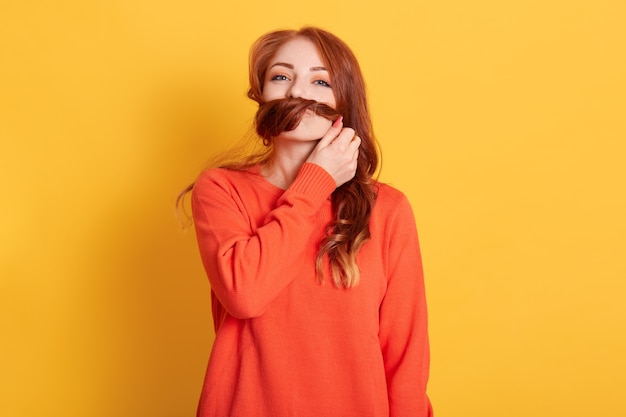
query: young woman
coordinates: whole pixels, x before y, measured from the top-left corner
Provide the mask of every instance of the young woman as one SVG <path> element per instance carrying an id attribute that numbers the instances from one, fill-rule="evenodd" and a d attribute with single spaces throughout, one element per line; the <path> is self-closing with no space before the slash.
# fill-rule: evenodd
<path id="1" fill-rule="evenodd" d="M 232 164 L 204 171 L 193 185 L 192 208 L 201 257 L 211 284 L 213 315 L 216 333 L 197 416 L 339 417 L 432 416 L 432 410 L 426 393 L 429 365 L 426 306 L 420 252 L 413 214 L 404 194 L 372 179 L 379 161 L 367 105 L 362 75 L 353 53 L 341 40 L 324 30 L 308 27 L 295 31 L 275 31 L 261 37 L 251 48 L 249 97 L 260 104 L 254 124 L 265 151 Z"/>

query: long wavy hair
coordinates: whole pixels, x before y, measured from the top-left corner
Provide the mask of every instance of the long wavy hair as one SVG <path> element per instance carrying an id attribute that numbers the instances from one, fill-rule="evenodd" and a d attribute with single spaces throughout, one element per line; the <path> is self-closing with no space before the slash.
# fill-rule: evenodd
<path id="1" fill-rule="evenodd" d="M 373 179 L 379 164 L 378 148 L 374 134 L 366 97 L 365 83 L 357 59 L 347 45 L 340 39 L 327 31 L 313 27 L 305 27 L 299 30 L 278 30 L 263 35 L 251 47 L 249 59 L 249 78 L 250 86 L 246 96 L 260 104 L 255 119 L 256 134 L 261 137 L 265 146 L 259 151 L 239 159 L 219 165 L 228 169 L 243 170 L 257 164 L 271 164 L 274 154 L 273 139 L 283 131 L 295 129 L 308 108 L 331 121 L 342 115 L 344 126 L 353 128 L 361 139 L 355 177 L 335 190 L 331 196 L 333 219 L 327 228 L 327 235 L 322 239 L 316 260 L 316 269 L 319 281 L 323 281 L 323 260 L 327 256 L 333 281 L 337 287 L 351 288 L 357 285 L 360 279 L 360 272 L 356 262 L 356 255 L 366 241 L 370 239 L 369 223 L 376 196 L 376 185 Z M 270 62 L 280 47 L 288 41 L 298 37 L 306 38 L 315 45 L 330 75 L 336 105 L 334 109 L 311 100 L 293 99 L 284 99 L 265 102 L 262 97 L 263 85 Z M 193 188 L 193 183 L 182 192 L 181 197 Z"/>

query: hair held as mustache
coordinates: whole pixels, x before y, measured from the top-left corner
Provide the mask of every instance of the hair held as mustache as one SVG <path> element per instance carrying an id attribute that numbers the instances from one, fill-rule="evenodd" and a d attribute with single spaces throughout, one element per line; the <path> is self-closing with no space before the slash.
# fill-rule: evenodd
<path id="1" fill-rule="evenodd" d="M 271 139 L 278 136 L 281 132 L 294 130 L 299 124 L 306 111 L 309 110 L 320 116 L 332 121 L 336 120 L 341 115 L 338 111 L 327 105 L 316 101 L 297 98 L 288 98 L 268 101 L 260 104 L 255 117 L 255 124 L 257 133 L 264 139 Z"/>

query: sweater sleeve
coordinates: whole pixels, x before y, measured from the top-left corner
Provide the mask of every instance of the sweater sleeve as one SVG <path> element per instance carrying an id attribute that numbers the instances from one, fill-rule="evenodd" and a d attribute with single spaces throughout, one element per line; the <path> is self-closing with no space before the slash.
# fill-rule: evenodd
<path id="1" fill-rule="evenodd" d="M 253 232 L 250 227 L 247 213 L 243 213 L 233 197 L 232 185 L 224 185 L 225 179 L 203 174 L 197 181 L 192 194 L 192 210 L 201 257 L 215 295 L 228 313 L 238 318 L 245 319 L 259 316 L 276 297 L 292 280 L 294 275 L 286 272 L 302 259 L 310 235 L 315 226 L 315 216 L 336 185 L 331 176 L 319 166 L 309 163 L 305 163 L 292 184 L 279 198 L 275 206 L 267 215 L 262 225 Z"/>
<path id="2" fill-rule="evenodd" d="M 409 202 L 403 194 L 400 201 L 396 202 L 391 210 L 389 228 L 387 235 L 388 267 L 388 280 L 387 289 L 380 308 L 380 322 L 379 335 L 387 380 L 390 417 L 432 417 L 432 408 L 426 393 L 426 389 L 429 373 L 429 347 L 427 323 L 427 314 L 423 273 L 420 251 L 414 217 Z"/>

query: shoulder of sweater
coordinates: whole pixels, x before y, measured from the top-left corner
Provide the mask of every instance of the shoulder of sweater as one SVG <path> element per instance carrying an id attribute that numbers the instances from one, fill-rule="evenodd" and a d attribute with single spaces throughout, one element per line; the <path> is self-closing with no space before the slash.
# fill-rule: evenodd
<path id="1" fill-rule="evenodd" d="M 219 195 L 232 195 L 236 193 L 238 189 L 242 188 L 240 184 L 245 183 L 242 180 L 247 173 L 243 171 L 238 171 L 221 168 L 208 168 L 201 172 L 194 184 L 191 195 L 193 201 L 210 197 L 212 199 Z"/>
<path id="2" fill-rule="evenodd" d="M 206 169 L 201 172 L 196 181 L 197 182 L 204 182 L 208 181 L 213 182 L 230 181 L 239 177 L 243 178 L 248 176 L 252 173 L 248 170 L 235 170 L 226 168 L 216 167 Z"/>
<path id="3" fill-rule="evenodd" d="M 216 187 L 224 189 L 238 188 L 243 184 L 248 183 L 256 177 L 253 168 L 246 170 L 237 170 L 225 168 L 216 167 L 206 169 L 202 172 L 200 174 L 196 180 L 194 190 L 201 190 L 205 188 L 211 188 Z"/>
<path id="4" fill-rule="evenodd" d="M 415 215 L 411 204 L 407 197 L 403 192 L 396 188 L 387 184 L 381 183 L 376 183 L 378 190 L 377 198 L 372 213 L 371 224 L 375 226 L 377 233 L 381 233 L 385 236 L 393 235 L 397 237 L 403 235 L 414 233 L 415 229 Z"/>
<path id="5" fill-rule="evenodd" d="M 398 189 L 388 184 L 380 182 L 375 182 L 375 186 L 377 191 L 377 197 L 376 204 L 386 207 L 394 207 L 400 204 L 404 204 L 409 201 L 404 193 Z"/>

